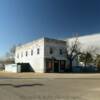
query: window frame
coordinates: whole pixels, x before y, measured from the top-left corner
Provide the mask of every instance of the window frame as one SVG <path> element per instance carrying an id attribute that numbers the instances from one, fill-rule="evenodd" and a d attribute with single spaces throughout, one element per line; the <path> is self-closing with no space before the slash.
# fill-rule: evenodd
<path id="1" fill-rule="evenodd" d="M 40 48 L 37 48 L 37 54 L 40 54 Z"/>
<path id="2" fill-rule="evenodd" d="M 31 49 L 31 56 L 33 56 L 33 49 Z"/>
<path id="3" fill-rule="evenodd" d="M 19 58 L 19 53 L 17 53 L 17 58 Z"/>
<path id="4" fill-rule="evenodd" d="M 49 49 L 49 54 L 53 54 L 53 48 L 51 46 Z"/>
<path id="5" fill-rule="evenodd" d="M 28 54 L 28 52 L 27 50 L 25 55 L 26 55 L 27 58 Z"/>
<path id="6" fill-rule="evenodd" d="M 59 49 L 59 54 L 62 55 L 63 55 L 63 49 Z"/>

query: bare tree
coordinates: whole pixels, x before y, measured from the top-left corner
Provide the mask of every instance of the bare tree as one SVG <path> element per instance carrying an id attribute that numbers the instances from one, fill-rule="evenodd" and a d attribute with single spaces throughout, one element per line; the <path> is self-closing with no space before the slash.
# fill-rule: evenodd
<path id="1" fill-rule="evenodd" d="M 72 70 L 73 62 L 76 58 L 77 60 L 77 58 L 80 53 L 80 44 L 78 40 L 78 36 L 77 36 L 72 39 L 67 41 L 66 44 L 66 56 L 69 63 L 69 70 L 71 73 Z"/>
<path id="2" fill-rule="evenodd" d="M 15 51 L 16 47 L 17 46 L 13 45 L 10 50 L 10 54 L 11 58 L 14 58 L 15 56 Z"/>
<path id="3" fill-rule="evenodd" d="M 13 45 L 10 50 L 6 53 L 5 61 L 8 62 L 14 62 L 15 55 L 15 51 L 16 47 L 17 46 Z"/>

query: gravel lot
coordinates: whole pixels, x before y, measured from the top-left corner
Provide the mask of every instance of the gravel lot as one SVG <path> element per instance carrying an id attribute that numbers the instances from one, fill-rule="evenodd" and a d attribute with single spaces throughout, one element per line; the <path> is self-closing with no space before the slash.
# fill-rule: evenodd
<path id="1" fill-rule="evenodd" d="M 99 74 L 80 74 L 72 74 L 62 75 L 67 77 L 65 78 L 58 78 L 59 75 L 58 74 L 54 74 L 48 75 L 49 76 L 49 78 L 45 78 L 47 76 L 47 74 L 42 74 L 44 75 L 42 76 L 38 74 L 36 79 L 36 75 L 35 74 L 35 78 L 16 78 L 10 78 L 4 77 L 6 78 L 0 76 L 1 77 L 0 82 L 0 99 L 3 100 L 100 100 L 100 81 Z M 55 78 L 52 76 L 56 76 Z M 32 76 L 34 77 L 34 75 Z M 43 77 L 44 76 L 45 76 L 44 78 Z"/>

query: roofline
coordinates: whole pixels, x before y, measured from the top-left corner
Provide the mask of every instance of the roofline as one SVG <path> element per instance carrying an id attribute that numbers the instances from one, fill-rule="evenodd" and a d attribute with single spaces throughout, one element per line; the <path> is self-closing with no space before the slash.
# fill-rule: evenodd
<path id="1" fill-rule="evenodd" d="M 66 42 L 63 40 L 57 39 L 46 37 L 41 37 L 41 38 L 33 40 L 33 41 L 26 43 L 25 43 L 21 45 L 16 47 L 17 48 L 15 49 L 20 48 L 24 46 L 28 45 L 34 42 L 36 42 L 42 40 L 47 40 L 45 39 L 50 40 L 54 40 L 55 41 Z"/>
<path id="2" fill-rule="evenodd" d="M 28 42 L 16 47 L 17 48 L 15 49 L 20 48 L 24 46 L 28 45 L 34 42 L 36 42 L 40 40 L 44 39 L 44 37 L 40 37 L 42 38 L 31 40 L 33 41 Z"/>

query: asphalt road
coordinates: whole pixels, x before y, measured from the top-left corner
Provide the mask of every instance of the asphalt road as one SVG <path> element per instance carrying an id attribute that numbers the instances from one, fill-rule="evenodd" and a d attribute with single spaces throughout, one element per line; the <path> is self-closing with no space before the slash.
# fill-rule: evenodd
<path id="1" fill-rule="evenodd" d="M 86 79 L 77 78 L 61 79 L 55 79 L 53 78 L 47 79 L 43 78 L 45 79 L 0 79 L 0 100 L 100 100 L 100 80 L 99 78 L 95 79 L 88 78 Z"/>

